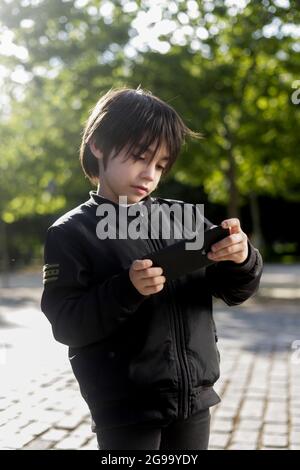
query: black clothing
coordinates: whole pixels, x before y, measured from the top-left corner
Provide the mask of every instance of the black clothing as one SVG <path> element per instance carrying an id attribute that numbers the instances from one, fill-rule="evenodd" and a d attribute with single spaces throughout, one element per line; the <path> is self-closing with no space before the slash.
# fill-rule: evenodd
<path id="1" fill-rule="evenodd" d="M 209 441 L 210 423 L 210 410 L 209 409 L 201 410 L 184 420 L 176 420 L 167 426 L 161 428 L 156 426 L 138 425 L 140 424 L 101 430 L 97 432 L 98 449 L 101 450 L 192 450 L 207 450 Z"/>
<path id="2" fill-rule="evenodd" d="M 195 271 L 175 280 L 166 282 L 161 292 L 148 296 L 142 295 L 133 285 L 129 277 L 129 269 L 133 261 L 149 253 L 176 242 L 175 238 L 165 239 L 99 239 L 96 233 L 98 221 L 104 218 L 95 212 L 104 204 L 118 205 L 90 191 L 90 199 L 62 216 L 49 227 L 45 244 L 44 289 L 41 301 L 41 308 L 51 323 L 54 337 L 58 341 L 69 346 L 69 357 L 73 371 L 98 429 L 144 422 L 160 425 L 168 424 L 176 419 L 186 419 L 197 412 L 221 402 L 212 385 L 219 379 L 219 355 L 216 343 L 217 337 L 212 311 L 212 296 L 218 297 L 231 306 L 242 303 L 257 291 L 262 271 L 262 257 L 248 239 L 249 255 L 241 265 L 227 260 Z M 141 205 L 149 210 L 160 210 L 163 214 L 163 225 L 167 223 L 167 209 L 173 202 L 185 202 L 147 196 Z M 204 218 L 206 227 L 212 226 L 211 222 Z"/>

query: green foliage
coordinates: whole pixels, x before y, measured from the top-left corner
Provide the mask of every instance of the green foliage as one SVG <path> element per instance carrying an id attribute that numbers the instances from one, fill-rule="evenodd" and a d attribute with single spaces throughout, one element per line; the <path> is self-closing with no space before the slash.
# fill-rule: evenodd
<path id="1" fill-rule="evenodd" d="M 58 213 L 82 198 L 90 188 L 81 171 L 78 159 L 81 131 L 89 111 L 101 94 L 113 86 L 124 85 L 136 87 L 139 83 L 173 105 L 192 129 L 203 133 L 204 140 L 186 145 L 170 176 L 182 183 L 204 187 L 210 201 L 230 204 L 230 187 L 236 186 L 240 205 L 252 193 L 283 197 L 293 200 L 300 200 L 299 132 L 295 132 L 299 125 L 299 107 L 291 102 L 292 84 L 299 76 L 299 50 L 295 33 L 284 34 L 284 25 L 299 24 L 299 10 L 293 7 L 285 8 L 278 6 L 275 1 L 249 2 L 245 8 L 232 12 L 224 2 L 197 2 L 199 14 L 189 17 L 185 44 L 176 43 L 173 33 L 162 31 L 159 39 L 170 43 L 170 50 L 165 54 L 149 49 L 130 58 L 125 55 L 125 46 L 135 33 L 131 25 L 139 10 L 121 10 L 128 3 L 124 0 L 114 1 L 110 15 L 104 16 L 101 8 L 108 3 L 98 0 L 87 0 L 82 8 L 77 1 L 47 0 L 34 1 L 0 0 L 0 34 L 9 28 L 14 34 L 14 42 L 28 51 L 23 59 L 13 56 L 3 55 L 3 64 L 12 71 L 21 66 L 30 78 L 23 86 L 8 78 L 3 85 L 11 110 L 10 114 L 0 114 L 0 157 L 1 183 L 0 216 L 7 224 L 27 216 Z M 178 12 L 164 4 L 162 17 L 174 21 L 178 30 L 181 26 L 180 15 L 189 14 L 189 2 L 177 2 Z M 277 33 L 270 33 L 266 28 L 271 24 L 280 24 Z M 148 11 L 147 2 L 136 2 L 142 10 Z M 199 44 L 192 47 L 192 41 L 196 38 Z"/>

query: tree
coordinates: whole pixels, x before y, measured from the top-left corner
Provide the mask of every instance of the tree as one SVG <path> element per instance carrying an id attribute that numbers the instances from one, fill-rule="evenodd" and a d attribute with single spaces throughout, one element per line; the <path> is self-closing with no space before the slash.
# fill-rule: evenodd
<path id="1" fill-rule="evenodd" d="M 33 1 L 1 0 L 0 5 L 0 32 L 8 29 L 14 34 L 16 43 L 24 48 L 22 57 L 2 56 L 3 62 L 7 69 L 15 72 L 21 69 L 27 80 L 23 85 L 8 79 L 4 84 L 12 111 L 0 117 L 1 152 L 2 194 L 0 205 L 1 219 L 8 223 L 31 214 L 54 213 L 81 200 L 89 185 L 82 177 L 78 159 L 81 130 L 89 110 L 101 94 L 113 86 L 126 85 L 135 87 L 140 84 L 173 105 L 190 127 L 204 134 L 202 143 L 191 142 L 184 150 L 170 176 L 178 181 L 204 187 L 211 201 L 227 204 L 229 216 L 238 216 L 241 203 L 250 202 L 255 233 L 259 238 L 260 230 L 257 197 L 265 193 L 299 201 L 300 173 L 296 150 L 299 144 L 299 134 L 294 132 L 299 120 L 299 108 L 291 102 L 292 86 L 300 66 L 296 42 L 298 33 L 292 26 L 299 23 L 299 11 L 291 5 L 286 9 L 276 1 L 237 3 L 235 7 L 224 1 L 168 2 L 162 5 L 162 27 L 148 19 L 149 36 L 157 35 L 156 49 L 144 46 L 128 46 L 131 42 L 136 45 L 137 20 L 155 7 L 145 0 L 136 3 L 137 7 L 125 0 L 110 2 L 86 0 L 83 8 L 78 1 Z"/>

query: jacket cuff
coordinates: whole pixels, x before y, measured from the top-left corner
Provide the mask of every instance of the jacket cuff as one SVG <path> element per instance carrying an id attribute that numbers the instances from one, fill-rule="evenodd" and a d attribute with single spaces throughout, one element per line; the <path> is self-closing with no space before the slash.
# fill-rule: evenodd
<path id="1" fill-rule="evenodd" d="M 116 276 L 114 286 L 114 294 L 119 303 L 124 310 L 130 311 L 134 311 L 142 304 L 144 300 L 151 296 L 149 295 L 144 295 L 139 292 L 135 287 L 131 281 L 129 275 L 129 267 L 123 271 L 123 272 Z"/>

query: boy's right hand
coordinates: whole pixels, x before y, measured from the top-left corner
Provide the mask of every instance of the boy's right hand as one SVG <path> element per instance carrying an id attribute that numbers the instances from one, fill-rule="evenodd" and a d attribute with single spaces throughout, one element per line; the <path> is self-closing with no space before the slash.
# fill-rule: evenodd
<path id="1" fill-rule="evenodd" d="M 132 283 L 139 292 L 143 295 L 148 295 L 152 294 L 157 293 L 163 289 L 166 278 L 160 274 L 164 273 L 161 267 L 152 267 L 152 260 L 148 259 L 138 260 L 133 261 L 129 271 L 129 276 Z"/>

